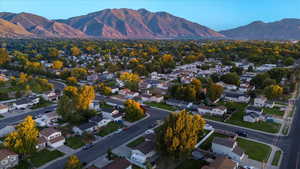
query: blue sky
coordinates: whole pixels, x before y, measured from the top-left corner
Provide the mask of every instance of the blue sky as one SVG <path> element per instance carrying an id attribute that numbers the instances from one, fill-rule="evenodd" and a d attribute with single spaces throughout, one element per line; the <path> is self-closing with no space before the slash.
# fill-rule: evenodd
<path id="1" fill-rule="evenodd" d="M 275 21 L 284 18 L 300 18 L 300 0 L 0 0 L 0 12 L 28 12 L 43 16 L 52 19 L 63 19 L 75 16 L 83 15 L 92 12 L 98 11 L 107 8 L 130 8 L 134 9 L 145 8 L 153 12 L 160 11 L 165 11 L 177 16 L 179 16 L 206 26 L 216 30 L 221 30 L 236 27 L 242 25 L 244 25 L 256 20 L 261 20 L 267 22 Z"/>

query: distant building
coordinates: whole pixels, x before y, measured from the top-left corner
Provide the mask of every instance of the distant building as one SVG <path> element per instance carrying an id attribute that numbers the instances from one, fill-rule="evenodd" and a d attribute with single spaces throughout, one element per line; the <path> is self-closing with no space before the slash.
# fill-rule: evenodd
<path id="1" fill-rule="evenodd" d="M 239 162 L 244 158 L 245 154 L 243 150 L 238 146 L 236 141 L 233 139 L 229 138 L 225 138 L 215 137 L 212 143 L 212 151 L 220 155 L 224 155 L 229 157 L 235 161 Z"/>

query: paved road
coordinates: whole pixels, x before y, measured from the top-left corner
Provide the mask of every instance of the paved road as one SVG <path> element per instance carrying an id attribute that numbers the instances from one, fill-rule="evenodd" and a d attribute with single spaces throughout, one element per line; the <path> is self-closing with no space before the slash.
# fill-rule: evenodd
<path id="1" fill-rule="evenodd" d="M 297 109 L 289 136 L 277 136 L 271 135 L 249 130 L 242 129 L 213 122 L 209 122 L 214 128 L 221 129 L 231 131 L 243 130 L 247 132 L 249 138 L 257 140 L 280 147 L 284 151 L 281 169 L 300 169 L 300 134 L 298 134 L 300 130 L 300 109 Z M 118 146 L 131 139 L 132 138 L 137 136 L 144 132 L 151 124 L 157 120 L 164 119 L 170 112 L 149 108 L 148 112 L 151 116 L 147 119 L 131 127 L 126 131 L 119 133 L 97 143 L 92 149 L 79 152 L 76 155 L 84 162 L 90 162 L 102 155 L 104 155 L 109 147 L 113 148 Z M 48 110 L 53 110 L 55 106 L 49 108 L 41 110 L 29 112 L 28 114 L 24 114 L 10 118 L 2 120 L 0 120 L 0 128 L 8 124 L 12 124 L 17 122 L 21 120 L 28 115 L 36 115 L 44 112 Z M 57 169 L 62 168 L 66 160 L 67 159 L 63 159 L 58 161 L 46 168 L 51 169 L 55 168 Z M 103 99 L 112 101 L 117 104 L 122 104 L 122 102 L 117 100 L 97 96 L 97 99 Z M 300 101 L 297 99 L 297 107 L 300 107 Z"/>

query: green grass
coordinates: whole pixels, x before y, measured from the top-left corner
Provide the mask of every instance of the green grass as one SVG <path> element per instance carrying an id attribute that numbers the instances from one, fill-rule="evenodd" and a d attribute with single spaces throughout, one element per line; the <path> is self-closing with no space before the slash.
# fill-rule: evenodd
<path id="1" fill-rule="evenodd" d="M 264 108 L 263 111 L 264 109 L 264 113 L 272 115 L 281 116 L 285 115 L 284 114 L 284 112 L 279 110 L 279 108 Z"/>
<path id="2" fill-rule="evenodd" d="M 31 109 L 36 109 L 46 107 L 52 105 L 50 104 L 54 104 L 52 102 L 44 100 L 41 100 L 39 103 L 32 106 Z"/>
<path id="3" fill-rule="evenodd" d="M 73 137 L 66 138 L 66 140 L 65 145 L 71 147 L 73 149 L 77 149 L 85 145 L 85 144 L 82 137 L 78 136 L 71 136 Z"/>
<path id="4" fill-rule="evenodd" d="M 107 124 L 107 126 L 101 128 L 99 132 L 97 134 L 98 136 L 102 136 L 102 137 L 107 135 L 123 127 L 121 124 L 115 122 L 111 122 Z"/>
<path id="5" fill-rule="evenodd" d="M 65 154 L 57 150 L 51 151 L 45 149 L 45 150 L 40 151 L 32 154 L 29 158 L 29 161 L 30 159 L 32 163 L 35 167 L 39 167 L 51 161 L 64 155 Z"/>
<path id="6" fill-rule="evenodd" d="M 254 129 L 263 131 L 271 133 L 278 133 L 281 125 L 282 124 L 270 122 L 260 122 L 252 123 L 243 121 L 244 112 L 238 111 L 233 114 L 230 119 L 225 122 L 228 123 L 244 127 Z"/>
<path id="7" fill-rule="evenodd" d="M 146 102 L 144 103 L 150 106 L 163 109 L 171 111 L 175 111 L 178 109 L 174 107 L 166 104 L 164 103 L 149 102 Z"/>
<path id="8" fill-rule="evenodd" d="M 30 164 L 25 160 L 21 160 L 21 162 L 20 160 L 18 164 L 15 168 L 14 166 L 14 169 L 29 169 L 30 168 Z"/>
<path id="9" fill-rule="evenodd" d="M 278 165 L 281 155 L 282 152 L 279 150 L 278 149 L 275 153 L 274 157 L 272 161 L 272 165 L 277 166 L 278 166 Z"/>
<path id="10" fill-rule="evenodd" d="M 145 141 L 145 137 L 140 137 L 136 139 L 128 144 L 127 143 L 127 147 L 134 148 L 138 145 L 144 142 Z"/>
<path id="11" fill-rule="evenodd" d="M 206 165 L 208 165 L 208 163 L 206 161 L 200 160 L 188 159 L 184 161 L 175 169 L 202 169 L 200 168 Z"/>
<path id="12" fill-rule="evenodd" d="M 114 107 L 105 103 L 101 103 L 100 106 L 102 108 L 112 108 Z"/>
<path id="13" fill-rule="evenodd" d="M 0 115 L 0 118 L 4 118 L 4 116 L 2 115 Z"/>
<path id="14" fill-rule="evenodd" d="M 202 116 L 206 119 L 217 121 L 219 121 L 223 122 L 224 120 L 222 116 L 218 116 L 208 115 L 204 115 Z"/>
<path id="15" fill-rule="evenodd" d="M 250 159 L 256 160 L 262 162 L 267 162 L 270 154 L 272 150 L 272 149 L 270 146 L 260 143 L 244 139 L 240 138 L 238 138 L 237 141 L 239 146 L 243 149 Z"/>

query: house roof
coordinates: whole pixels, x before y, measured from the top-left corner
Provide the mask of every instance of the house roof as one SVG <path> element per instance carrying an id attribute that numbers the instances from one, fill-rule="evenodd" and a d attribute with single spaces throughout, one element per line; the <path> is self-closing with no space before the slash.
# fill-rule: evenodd
<path id="1" fill-rule="evenodd" d="M 200 169 L 235 169 L 237 164 L 235 163 L 237 162 L 232 161 L 232 160 L 225 157 L 217 157 L 213 162 L 208 165 L 210 166 L 205 166 Z"/>
<path id="2" fill-rule="evenodd" d="M 38 140 L 38 144 L 42 144 L 47 142 L 47 140 L 43 137 L 39 137 Z"/>
<path id="3" fill-rule="evenodd" d="M 260 112 L 264 109 L 258 107 L 252 106 L 248 106 L 246 109 L 246 110 L 258 112 Z"/>
<path id="4" fill-rule="evenodd" d="M 47 137 L 51 135 L 56 132 L 61 132 L 59 130 L 52 128 L 46 128 L 42 130 L 41 129 L 40 134 Z"/>
<path id="5" fill-rule="evenodd" d="M 114 111 L 114 109 L 109 107 L 105 107 L 100 109 L 104 112 L 106 112 L 110 113 Z"/>
<path id="6" fill-rule="evenodd" d="M 143 142 L 136 146 L 135 149 L 140 151 L 145 154 L 147 154 L 155 149 L 155 142 L 151 141 L 147 141 Z"/>
<path id="7" fill-rule="evenodd" d="M 103 169 L 124 169 L 128 168 L 131 164 L 129 161 L 124 158 L 120 158 L 120 159 L 115 160 L 111 163 L 102 168 Z"/>
<path id="8" fill-rule="evenodd" d="M 8 149 L 0 149 L 0 161 L 7 157 L 8 156 L 15 155 L 19 155 L 14 152 Z"/>
<path id="9" fill-rule="evenodd" d="M 226 92 L 224 93 L 226 97 L 230 97 L 237 98 L 241 96 L 249 97 L 247 95 L 243 93 L 233 92 Z"/>
<path id="10" fill-rule="evenodd" d="M 66 139 L 62 136 L 58 136 L 60 137 L 55 137 L 55 138 L 50 140 L 50 141 L 52 144 L 63 140 Z"/>
<path id="11" fill-rule="evenodd" d="M 93 122 L 88 122 L 83 124 L 82 124 L 78 126 L 77 127 L 82 130 L 85 130 L 93 127 L 97 125 Z"/>
<path id="12" fill-rule="evenodd" d="M 0 109 L 5 109 L 9 107 L 3 104 L 0 104 Z"/>
<path id="13" fill-rule="evenodd" d="M 240 146 L 235 146 L 233 150 L 234 153 L 240 156 L 242 156 L 244 154 L 244 150 L 239 147 Z"/>
<path id="14" fill-rule="evenodd" d="M 233 147 L 235 143 L 235 140 L 228 138 L 215 137 L 213 141 L 214 144 L 217 144 L 225 146 L 230 148 L 234 148 Z"/>
<path id="15" fill-rule="evenodd" d="M 102 114 L 100 114 L 98 115 L 93 117 L 88 120 L 91 122 L 99 122 L 103 120 L 103 118 Z"/>

